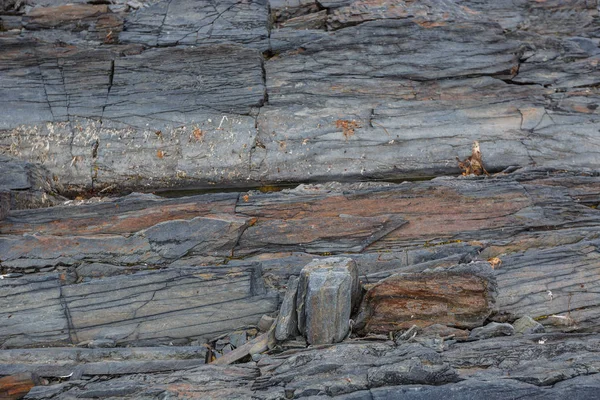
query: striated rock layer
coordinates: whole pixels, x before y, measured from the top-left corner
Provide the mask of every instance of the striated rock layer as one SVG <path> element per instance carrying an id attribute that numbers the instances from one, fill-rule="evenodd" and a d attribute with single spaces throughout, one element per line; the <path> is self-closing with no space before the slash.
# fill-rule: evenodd
<path id="1" fill-rule="evenodd" d="M 599 46 L 598 1 L 354 0 L 70 0 L 0 0 L 0 379 L 0 397 L 38 399 L 114 398 L 289 399 L 423 399 L 470 398 L 595 399 L 600 391 L 600 237 Z M 326 273 L 312 283 L 302 280 L 303 267 L 328 263 L 331 256 L 344 262 L 351 277 Z M 476 140 L 489 175 L 458 177 Z M 168 188 L 199 188 L 203 191 L 167 192 Z M 327 340 L 314 340 L 317 332 L 327 332 Z"/>
<path id="2" fill-rule="evenodd" d="M 598 8 L 597 1 L 492 2 L 469 1 L 295 1 L 287 0 L 215 1 L 162 0 L 125 2 L 117 0 L 105 4 L 34 0 L 8 2 L 0 13 L 0 99 L 4 105 L 0 126 L 0 153 L 43 164 L 67 192 L 87 190 L 134 190 L 172 186 L 225 185 L 250 185 L 262 182 L 412 177 L 457 173 L 456 157 L 464 158 L 473 140 L 479 140 L 488 171 L 496 171 L 512 165 L 560 168 L 594 169 L 600 166 L 598 134 L 600 93 Z"/>

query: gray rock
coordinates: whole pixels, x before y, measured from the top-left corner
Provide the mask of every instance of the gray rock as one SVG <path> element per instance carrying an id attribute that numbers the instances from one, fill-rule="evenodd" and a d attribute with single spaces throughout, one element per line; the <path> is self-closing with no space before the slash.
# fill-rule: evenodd
<path id="1" fill-rule="evenodd" d="M 500 323 L 492 322 L 482 327 L 475 328 L 471 331 L 469 335 L 469 339 L 476 340 L 486 339 L 501 336 L 509 336 L 514 335 L 515 331 L 514 327 L 510 324 L 506 323 Z"/>
<path id="2" fill-rule="evenodd" d="M 268 2 L 263 0 L 248 2 L 238 3 L 233 0 L 227 0 L 214 3 L 204 0 L 198 1 L 175 0 L 168 2 L 159 2 L 131 14 L 125 24 L 125 30 L 118 35 L 121 42 L 140 43 L 150 46 L 198 45 L 218 43 L 228 43 L 232 42 L 267 50 L 268 46 Z"/>
<path id="3" fill-rule="evenodd" d="M 92 376 L 99 375 L 148 373 L 184 369 L 203 364 L 206 354 L 206 346 L 170 346 L 166 347 L 98 348 L 91 349 L 68 347 L 0 350 L 0 375 L 6 375 L 24 372 L 33 372 L 43 377 L 52 378 L 68 375 L 76 371 L 80 376 Z"/>
<path id="4" fill-rule="evenodd" d="M 542 324 L 539 323 L 528 316 L 523 316 L 517 320 L 512 324 L 516 333 L 521 334 L 526 334 L 543 333 L 545 330 Z"/>
<path id="5" fill-rule="evenodd" d="M 279 342 L 296 336 L 298 332 L 297 325 L 298 327 L 298 317 L 296 303 L 298 288 L 298 276 L 291 276 L 287 284 L 287 288 L 280 308 L 275 331 L 275 337 Z"/>
<path id="6" fill-rule="evenodd" d="M 127 237 L 118 235 L 104 236 L 90 236 L 77 238 L 60 236 L 49 236 L 43 239 L 36 236 L 8 236 L 0 238 L 0 251 L 3 255 L 3 264 L 16 269 L 32 266 L 44 267 L 50 265 L 54 266 L 61 263 L 71 264 L 84 261 L 124 264 L 137 264 L 144 263 L 161 264 L 178 259 L 185 255 L 226 255 L 231 253 L 225 249 L 234 245 L 239 234 L 245 229 L 246 221 L 238 218 L 225 216 L 225 218 L 209 218 L 197 217 L 190 220 L 178 220 L 162 222 Z"/>
<path id="7" fill-rule="evenodd" d="M 35 275 L 21 278 L 0 280 L 0 285 L 4 294 L 1 314 L 8 318 L 0 328 L 0 345 L 5 348 L 13 348 L 38 345 L 72 344 L 95 339 L 111 339 L 118 345 L 129 344 L 176 344 L 209 337 L 234 330 L 238 327 L 257 323 L 261 314 L 275 312 L 278 302 L 277 295 L 265 291 L 264 286 L 258 285 L 256 281 L 263 278 L 255 272 L 256 264 L 230 268 L 202 267 L 157 270 L 93 280 L 89 282 L 61 287 L 60 276 L 55 273 L 42 276 Z"/>
<path id="8" fill-rule="evenodd" d="M 301 272 L 298 284 L 296 303 L 298 318 L 298 328 L 306 337 L 309 344 L 324 344 L 340 342 L 349 334 L 349 322 L 351 314 L 360 297 L 360 289 L 356 265 L 352 259 L 346 258 L 329 258 L 320 260 L 315 260 L 304 267 Z"/>
<path id="9" fill-rule="evenodd" d="M 4 219 L 4 218 L 8 213 L 10 209 L 10 201 L 11 197 L 9 192 L 0 190 L 0 220 Z"/>
<path id="10" fill-rule="evenodd" d="M 64 198 L 56 194 L 58 188 L 48 171 L 40 165 L 4 156 L 0 153 L 0 167 L 2 171 L 0 175 L 0 215 L 6 216 L 9 209 L 15 210 L 54 206 L 65 200 Z"/>
<path id="11" fill-rule="evenodd" d="M 87 345 L 90 348 L 114 348 L 116 344 L 115 340 L 111 339 L 95 339 L 90 341 Z"/>
<path id="12" fill-rule="evenodd" d="M 263 315 L 260 319 L 258 323 L 258 327 L 261 332 L 265 332 L 269 331 L 276 320 L 275 318 L 265 315 Z"/>
<path id="13" fill-rule="evenodd" d="M 394 364 L 390 364 L 379 367 L 374 367 L 368 370 L 368 380 L 371 387 L 391 386 L 411 384 L 421 384 L 438 385 L 458 381 L 458 374 L 450 367 L 446 365 L 424 365 L 417 357 L 410 360 Z"/>

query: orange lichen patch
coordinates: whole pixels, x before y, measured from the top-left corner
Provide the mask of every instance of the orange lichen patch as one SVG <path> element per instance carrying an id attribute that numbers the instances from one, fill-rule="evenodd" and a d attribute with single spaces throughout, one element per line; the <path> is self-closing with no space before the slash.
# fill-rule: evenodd
<path id="1" fill-rule="evenodd" d="M 27 372 L 25 373 L 21 373 L 0 378 L 0 398 L 6 400 L 14 400 L 23 398 L 36 384 L 40 384 L 39 378 L 31 373 Z"/>
<path id="2" fill-rule="evenodd" d="M 194 276 L 198 277 L 204 280 L 209 280 L 214 279 L 216 275 L 213 273 L 201 273 L 199 274 L 194 274 Z"/>
<path id="3" fill-rule="evenodd" d="M 437 27 L 446 26 L 446 23 L 442 21 L 438 21 L 418 20 L 413 20 L 413 22 L 424 28 L 428 29 Z"/>
<path id="4" fill-rule="evenodd" d="M 192 134 L 193 138 L 197 141 L 199 141 L 203 138 L 204 134 L 204 131 L 197 127 L 196 126 L 192 132 Z"/>
<path id="5" fill-rule="evenodd" d="M 249 197 L 251 197 L 247 194 L 245 195 L 243 195 L 242 198 L 244 202 L 248 202 L 249 201 Z"/>
<path id="6" fill-rule="evenodd" d="M 502 265 L 502 261 L 500 258 L 496 257 L 493 257 L 487 260 L 489 262 L 493 269 L 497 269 L 498 268 Z"/>
<path id="7" fill-rule="evenodd" d="M 355 129 L 361 128 L 361 126 L 354 120 L 351 121 L 338 119 L 337 121 L 336 119 L 336 128 L 341 129 L 346 140 L 350 137 L 354 135 L 355 131 Z"/>
<path id="8" fill-rule="evenodd" d="M 164 157 L 165 153 L 161 150 L 159 149 L 156 154 L 159 159 L 162 159 Z"/>

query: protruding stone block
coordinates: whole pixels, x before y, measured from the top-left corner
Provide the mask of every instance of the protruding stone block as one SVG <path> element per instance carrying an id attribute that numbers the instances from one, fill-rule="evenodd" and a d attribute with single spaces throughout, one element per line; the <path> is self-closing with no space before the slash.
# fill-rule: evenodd
<path id="1" fill-rule="evenodd" d="M 300 275 L 298 286 L 297 300 L 298 328 L 307 338 L 308 344 L 322 344 L 340 342 L 346 337 L 349 331 L 349 322 L 352 311 L 360 297 L 360 289 L 356 264 L 351 258 L 329 258 L 320 260 L 314 260 L 303 268 Z"/>

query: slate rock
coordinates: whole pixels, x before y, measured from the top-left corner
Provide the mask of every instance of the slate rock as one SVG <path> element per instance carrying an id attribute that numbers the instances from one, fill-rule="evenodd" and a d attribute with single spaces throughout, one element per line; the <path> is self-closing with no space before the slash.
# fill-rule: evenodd
<path id="1" fill-rule="evenodd" d="M 58 188 L 47 169 L 37 164 L 19 160 L 12 157 L 7 157 L 0 154 L 0 166 L 3 172 L 0 176 L 0 214 L 7 215 L 8 209 L 15 210 L 55 206 L 66 199 L 56 194 Z"/>
<path id="2" fill-rule="evenodd" d="M 298 328 L 306 337 L 309 344 L 324 344 L 340 342 L 347 336 L 350 327 L 349 323 L 351 314 L 360 297 L 360 289 L 356 265 L 352 259 L 344 258 L 329 258 L 321 260 L 315 260 L 304 267 L 301 272 L 298 284 L 298 290 L 296 300 L 296 305 L 298 317 Z"/>
<path id="3" fill-rule="evenodd" d="M 527 335 L 525 334 L 543 333 L 545 330 L 542 324 L 539 323 L 528 316 L 523 316 L 514 322 L 512 325 L 514 328 L 515 333 Z"/>
<path id="4" fill-rule="evenodd" d="M 25 372 L 35 373 L 41 377 L 52 378 L 74 374 L 84 377 L 100 375 L 149 373 L 182 369 L 203 364 L 206 356 L 206 346 L 165 346 L 161 347 L 97 348 L 56 347 L 52 348 L 19 349 L 0 350 L 0 375 L 7 375 Z"/>
<path id="5" fill-rule="evenodd" d="M 299 281 L 297 276 L 291 276 L 287 283 L 287 287 L 279 312 L 276 324 L 275 337 L 279 342 L 296 336 L 298 332 L 297 325 L 298 327 L 298 318 L 296 301 L 298 289 L 298 283 Z"/>
<path id="6" fill-rule="evenodd" d="M 174 0 L 169 2 L 161 1 L 132 13 L 127 19 L 124 32 L 119 35 L 119 40 L 123 42 L 143 43 L 148 46 L 196 45 L 229 42 L 237 43 L 267 51 L 268 45 L 268 2 L 262 0 L 239 3 L 229 0 L 213 3 L 204 0 L 191 2 L 183 0 Z"/>
<path id="7" fill-rule="evenodd" d="M 84 341 L 99 339 L 111 339 L 118 345 L 127 344 L 179 344 L 194 340 L 200 340 L 244 326 L 257 323 L 261 315 L 275 311 L 278 303 L 277 294 L 267 292 L 259 280 L 263 278 L 255 270 L 257 264 L 230 268 L 208 267 L 194 267 L 137 272 L 133 274 L 115 276 L 72 285 L 61 286 L 59 273 L 0 280 L 4 295 L 1 314 L 7 320 L 0 328 L 0 345 L 5 348 L 14 348 L 37 345 L 75 344 Z M 32 325 L 31 320 L 39 321 Z"/>
<path id="8" fill-rule="evenodd" d="M 379 333 L 386 333 L 400 329 L 407 329 L 414 325 L 424 327 L 438 323 L 459 328 L 473 328 L 481 325 L 496 309 L 496 286 L 490 265 L 484 262 L 460 265 L 451 268 L 443 268 L 418 274 L 396 274 L 373 285 L 365 294 L 357 320 L 357 331 L 364 333 L 372 332 Z"/>
<path id="9" fill-rule="evenodd" d="M 476 340 L 480 340 L 500 336 L 509 336 L 514 335 L 515 331 L 514 327 L 510 324 L 506 323 L 500 323 L 493 322 L 481 327 L 477 327 L 472 330 L 469 335 L 469 339 Z"/>
<path id="10" fill-rule="evenodd" d="M 447 365 L 427 365 L 422 363 L 418 358 L 415 358 L 404 362 L 377 367 L 370 368 L 368 371 L 368 380 L 371 387 L 391 386 L 411 384 L 418 384 L 439 385 L 459 381 L 458 374 L 452 368 Z"/>
<path id="11" fill-rule="evenodd" d="M 4 218 L 8 213 L 10 209 L 10 199 L 11 197 L 9 192 L 7 191 L 0 191 L 0 220 L 4 219 Z"/>

